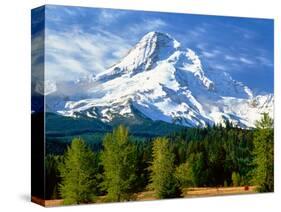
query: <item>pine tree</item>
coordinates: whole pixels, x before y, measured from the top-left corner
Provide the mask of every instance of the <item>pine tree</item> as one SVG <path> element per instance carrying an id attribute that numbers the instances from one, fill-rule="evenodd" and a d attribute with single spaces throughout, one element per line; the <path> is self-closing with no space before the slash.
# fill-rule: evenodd
<path id="1" fill-rule="evenodd" d="M 58 155 L 47 155 L 45 158 L 45 177 L 46 181 L 45 196 L 46 199 L 58 199 L 60 198 L 59 193 L 58 184 L 61 182 L 60 175 L 58 168 L 59 164 L 61 163 L 61 159 L 62 157 Z"/>
<path id="2" fill-rule="evenodd" d="M 103 141 L 103 146 L 104 150 L 101 154 L 101 158 L 104 169 L 104 180 L 102 185 L 107 192 L 107 199 L 110 201 L 120 201 L 129 200 L 133 194 L 136 177 L 136 148 L 134 144 L 130 140 L 128 134 L 128 129 L 123 126 L 119 126 L 118 128 L 113 131 L 113 132 L 106 135 Z"/>
<path id="3" fill-rule="evenodd" d="M 152 164 L 150 168 L 151 172 L 150 180 L 151 182 L 150 187 L 156 191 L 156 194 L 158 198 L 172 198 L 179 197 L 181 194 L 178 181 L 174 175 L 175 170 L 174 163 L 174 156 L 169 148 L 168 140 L 165 138 L 157 138 L 153 143 L 153 159 Z"/>
<path id="4" fill-rule="evenodd" d="M 273 121 L 268 114 L 264 113 L 260 121 L 257 121 L 256 125 L 256 129 L 254 133 L 254 151 L 253 149 L 254 158 L 253 162 L 255 167 L 253 171 L 253 178 L 252 180 L 253 184 L 258 186 L 258 191 L 263 192 L 273 191 L 274 187 L 274 138 L 273 125 Z"/>
<path id="5" fill-rule="evenodd" d="M 210 170 L 206 169 L 209 168 L 205 165 L 206 159 L 202 151 L 197 153 L 191 153 L 188 159 L 188 161 L 190 165 L 190 178 L 193 185 L 194 186 L 204 186 L 206 185 L 208 180 L 209 180 L 207 174 Z"/>
<path id="6" fill-rule="evenodd" d="M 70 146 L 67 150 L 64 156 L 64 160 L 59 167 L 60 175 L 62 179 L 60 186 L 60 194 L 64 200 L 64 204 L 75 204 L 86 203 L 91 202 L 96 194 L 96 181 L 95 177 L 96 173 L 96 167 L 95 156 L 93 152 L 88 148 L 83 140 L 79 138 L 74 138 Z"/>
<path id="7" fill-rule="evenodd" d="M 185 188 L 192 185 L 191 170 L 190 166 L 187 160 L 186 162 L 181 164 L 176 168 L 175 175 L 182 188 Z"/>
<path id="8" fill-rule="evenodd" d="M 231 176 L 233 186 L 240 186 L 241 180 L 240 174 L 235 172 L 232 173 L 232 178 Z"/>

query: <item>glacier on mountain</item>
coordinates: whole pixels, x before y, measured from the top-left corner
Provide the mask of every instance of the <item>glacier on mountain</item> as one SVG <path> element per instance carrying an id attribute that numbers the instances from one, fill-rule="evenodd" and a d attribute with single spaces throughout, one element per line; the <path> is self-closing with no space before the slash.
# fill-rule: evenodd
<path id="1" fill-rule="evenodd" d="M 246 128 L 254 127 L 255 121 L 259 119 L 262 113 L 267 112 L 273 117 L 273 104 L 274 98 L 273 94 L 259 95 L 255 96 L 249 87 L 235 80 L 226 72 L 205 70 L 200 59 L 194 51 L 184 47 L 176 40 L 167 34 L 159 32 L 149 32 L 121 60 L 100 74 L 72 82 L 58 83 L 54 86 L 56 90 L 46 96 L 47 110 L 66 116 L 96 118 L 109 123 L 116 117 L 133 118 L 135 109 L 151 120 L 159 120 L 191 127 L 201 127 L 221 123 L 227 120 L 240 127 Z M 73 92 L 63 92 L 63 90 L 73 90 Z"/>

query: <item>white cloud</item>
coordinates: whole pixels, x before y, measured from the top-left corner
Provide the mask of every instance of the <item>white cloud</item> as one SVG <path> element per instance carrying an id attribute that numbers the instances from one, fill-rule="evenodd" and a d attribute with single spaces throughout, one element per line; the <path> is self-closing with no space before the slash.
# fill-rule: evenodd
<path id="1" fill-rule="evenodd" d="M 214 58 L 219 56 L 224 53 L 220 50 L 216 49 L 215 49 L 211 51 L 208 51 L 202 50 L 202 55 L 207 58 Z"/>
<path id="2" fill-rule="evenodd" d="M 47 80 L 74 80 L 80 77 L 96 74 L 108 68 L 125 54 L 131 46 L 126 41 L 126 40 L 118 36 L 105 31 L 100 31 L 94 34 L 85 33 L 78 29 L 67 32 L 59 32 L 51 30 L 47 30 L 45 38 L 46 38 L 46 46 L 45 50 L 46 54 L 46 76 Z"/>
<path id="3" fill-rule="evenodd" d="M 268 66 L 273 66 L 273 62 L 266 57 L 263 56 L 259 56 L 255 58 L 263 65 Z"/>
<path id="4" fill-rule="evenodd" d="M 239 60 L 243 63 L 248 65 L 252 65 L 255 63 L 253 61 L 244 57 L 240 57 Z"/>
<path id="5" fill-rule="evenodd" d="M 158 19 L 145 19 L 141 22 L 137 24 L 133 24 L 128 30 L 129 32 L 134 34 L 135 35 L 139 35 L 144 32 L 146 33 L 152 31 L 161 31 L 161 29 L 167 26 L 167 23 L 161 19 L 157 18 Z"/>
<path id="6" fill-rule="evenodd" d="M 213 68 L 224 71 L 228 70 L 227 67 L 221 64 L 215 64 L 211 66 L 213 67 Z"/>
<path id="7" fill-rule="evenodd" d="M 108 10 L 104 10 L 106 9 L 102 10 L 101 11 L 98 17 L 98 23 L 103 25 L 107 25 L 111 24 L 115 22 L 122 16 L 126 14 L 126 11 L 120 11 L 114 10 L 115 11 Z"/>
<path id="8" fill-rule="evenodd" d="M 78 14 L 76 13 L 83 14 L 83 13 L 78 11 L 82 10 L 78 7 L 72 8 L 74 7 L 64 7 L 60 10 L 62 10 L 67 14 L 71 16 L 74 16 Z"/>
<path id="9" fill-rule="evenodd" d="M 35 35 L 32 36 L 32 47 L 31 52 L 32 56 L 31 60 L 32 70 L 32 81 L 38 81 L 43 80 L 44 70 L 44 59 L 43 61 L 44 55 L 44 35 L 42 31 L 40 32 L 39 32 Z"/>
<path id="10" fill-rule="evenodd" d="M 225 55 L 224 58 L 229 61 L 237 61 L 237 58 L 234 57 L 230 55 Z"/>
<path id="11" fill-rule="evenodd" d="M 162 21 L 164 20 L 158 19 L 154 19 L 150 20 L 145 20 L 143 24 L 146 26 L 146 29 L 151 29 L 151 30 L 159 28 L 164 27 L 167 25 L 166 22 Z"/>
<path id="12" fill-rule="evenodd" d="M 189 41 L 190 43 L 194 42 L 196 43 L 200 42 L 200 44 L 197 44 L 198 48 L 204 48 L 202 47 L 208 45 L 208 39 L 210 39 L 210 38 L 207 33 L 208 33 L 208 31 L 209 25 L 205 23 L 201 23 L 201 24 L 194 27 L 188 28 L 187 29 L 186 34 L 185 32 L 185 36 Z"/>

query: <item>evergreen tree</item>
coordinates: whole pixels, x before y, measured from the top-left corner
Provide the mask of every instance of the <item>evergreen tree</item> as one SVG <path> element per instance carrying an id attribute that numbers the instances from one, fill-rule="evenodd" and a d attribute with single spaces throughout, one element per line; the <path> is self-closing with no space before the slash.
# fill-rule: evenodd
<path id="1" fill-rule="evenodd" d="M 200 152 L 196 153 L 192 153 L 189 157 L 188 161 L 190 165 L 190 179 L 194 187 L 195 186 L 204 186 L 207 184 L 208 180 L 207 176 L 208 172 L 208 168 L 206 165 L 206 157 L 205 157 L 203 152 Z"/>
<path id="2" fill-rule="evenodd" d="M 259 122 L 258 120 L 256 124 L 256 129 L 254 133 L 254 148 L 253 152 L 254 156 L 254 160 L 253 160 L 255 167 L 253 171 L 253 181 L 252 179 L 253 184 L 258 186 L 258 191 L 263 192 L 273 191 L 274 187 L 274 140 L 273 121 L 266 112 Z"/>
<path id="3" fill-rule="evenodd" d="M 56 199 L 60 198 L 59 194 L 59 190 L 58 185 L 59 184 L 61 180 L 60 178 L 60 174 L 58 169 L 60 162 L 61 164 L 61 159 L 62 157 L 58 155 L 47 155 L 45 158 L 45 167 L 46 185 L 45 194 L 46 199 Z"/>
<path id="4" fill-rule="evenodd" d="M 181 164 L 176 168 L 175 175 L 177 180 L 179 181 L 181 188 L 185 188 L 192 185 L 191 171 L 188 161 L 186 162 Z"/>
<path id="5" fill-rule="evenodd" d="M 240 186 L 241 180 L 239 173 L 233 172 L 232 175 L 232 182 L 233 186 Z"/>
<path id="6" fill-rule="evenodd" d="M 135 142 L 137 146 L 137 159 L 136 172 L 137 178 L 134 188 L 135 186 L 135 192 L 139 192 L 145 190 L 145 189 L 149 182 L 149 176 L 150 174 L 148 166 L 149 167 L 150 166 L 152 159 L 151 153 L 152 151 L 152 142 L 149 138 L 149 140 L 139 141 L 141 142 Z"/>
<path id="7" fill-rule="evenodd" d="M 60 186 L 60 194 L 64 200 L 64 204 L 75 204 L 86 203 L 91 202 L 96 194 L 96 181 L 95 177 L 96 171 L 96 165 L 95 156 L 93 152 L 88 148 L 82 139 L 78 138 L 74 138 L 70 146 L 65 153 L 63 162 L 59 166 L 60 175 L 62 179 Z"/>
<path id="8" fill-rule="evenodd" d="M 158 138 L 153 142 L 153 146 L 152 153 L 153 159 L 151 167 L 150 166 L 151 174 L 150 178 L 151 182 L 150 187 L 156 191 L 156 194 L 158 198 L 172 198 L 179 197 L 181 194 L 178 181 L 174 175 L 175 168 L 174 167 L 174 156 L 169 148 L 168 140 L 164 138 Z"/>
<path id="9" fill-rule="evenodd" d="M 107 199 L 110 201 L 121 201 L 130 199 L 134 191 L 134 186 L 136 179 L 136 148 L 134 144 L 130 140 L 128 134 L 128 129 L 123 126 L 119 126 L 117 129 L 113 130 L 113 132 L 106 135 L 103 141 L 103 146 L 104 150 L 101 154 L 101 158 L 104 169 L 104 181 L 102 185 L 107 192 Z"/>

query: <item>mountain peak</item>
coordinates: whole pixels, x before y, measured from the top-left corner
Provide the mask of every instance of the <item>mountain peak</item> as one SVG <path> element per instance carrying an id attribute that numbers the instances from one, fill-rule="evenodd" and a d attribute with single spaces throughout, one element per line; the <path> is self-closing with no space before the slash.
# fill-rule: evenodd
<path id="1" fill-rule="evenodd" d="M 99 80 L 106 81 L 123 74 L 128 74 L 128 73 L 132 76 L 136 74 L 144 71 L 148 71 L 154 68 L 158 61 L 162 61 L 167 59 L 175 52 L 180 49 L 180 43 L 168 34 L 160 32 L 153 31 L 144 35 L 139 41 L 127 54 L 123 59 L 103 73 L 100 73 L 103 75 L 98 76 Z"/>
<path id="2" fill-rule="evenodd" d="M 181 47 L 179 42 L 168 34 L 157 32 L 149 32 L 141 38 L 133 48 L 117 63 L 92 79 L 88 80 L 81 80 L 75 84 L 71 84 L 72 90 L 87 89 L 87 96 L 81 96 L 76 94 L 66 101 L 65 96 L 59 103 L 56 96 L 48 95 L 48 107 L 60 114 L 67 116 L 97 118 L 104 122 L 110 122 L 121 117 L 125 119 L 130 119 L 135 116 L 135 111 L 152 120 L 159 120 L 170 123 L 174 123 L 191 127 L 198 126 L 203 127 L 210 124 L 221 123 L 227 120 L 241 127 L 253 127 L 256 120 L 258 120 L 263 112 L 268 112 L 273 115 L 273 96 L 254 96 L 249 88 L 241 83 L 235 80 L 228 74 L 220 72 L 219 73 L 205 72 L 200 59 L 195 52 L 190 49 Z M 58 84 L 58 90 L 64 87 Z"/>
<path id="3" fill-rule="evenodd" d="M 151 31 L 143 36 L 139 43 L 148 43 L 155 42 L 158 46 L 163 44 L 167 46 L 169 46 L 169 45 L 177 49 L 178 48 L 180 47 L 180 43 L 175 39 L 171 36 L 169 34 L 156 31 Z"/>

